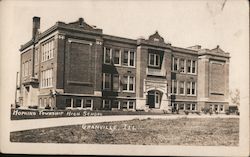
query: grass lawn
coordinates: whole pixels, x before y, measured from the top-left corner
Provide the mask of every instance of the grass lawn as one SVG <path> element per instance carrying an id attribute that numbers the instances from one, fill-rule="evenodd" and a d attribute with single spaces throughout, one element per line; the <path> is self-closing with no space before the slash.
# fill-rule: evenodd
<path id="1" fill-rule="evenodd" d="M 11 142 L 23 142 L 46 143 L 73 143 L 96 144 L 126 144 L 149 145 L 178 145 L 211 146 L 237 146 L 239 142 L 239 118 L 179 118 L 177 119 L 146 119 L 142 120 L 136 119 L 128 121 L 98 123 L 94 124 L 78 125 L 67 126 L 48 128 L 30 130 L 14 132 L 11 132 L 10 136 Z"/>

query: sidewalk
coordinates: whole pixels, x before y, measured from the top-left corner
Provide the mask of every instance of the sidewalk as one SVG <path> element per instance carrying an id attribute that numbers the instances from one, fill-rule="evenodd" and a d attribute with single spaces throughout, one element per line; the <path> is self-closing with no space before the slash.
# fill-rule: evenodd
<path id="1" fill-rule="evenodd" d="M 92 123 L 106 122 L 113 121 L 120 121 L 136 119 L 145 119 L 149 118 L 154 119 L 166 119 L 187 118 L 219 118 L 217 117 L 224 118 L 239 118 L 239 116 L 233 115 L 201 115 L 203 116 L 195 115 L 121 115 L 115 116 L 107 116 L 77 117 L 71 117 L 57 118 L 39 119 L 19 120 L 12 120 L 10 123 L 10 130 L 11 132 L 16 131 L 28 130 L 33 129 L 63 126 L 70 125 L 74 125 Z"/>

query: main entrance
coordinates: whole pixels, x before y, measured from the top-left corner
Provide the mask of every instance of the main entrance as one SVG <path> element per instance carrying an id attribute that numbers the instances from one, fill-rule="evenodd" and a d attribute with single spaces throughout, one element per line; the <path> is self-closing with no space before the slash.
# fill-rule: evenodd
<path id="1" fill-rule="evenodd" d="M 154 90 L 150 90 L 152 91 L 148 91 L 147 104 L 148 102 L 149 108 L 158 108 L 160 107 L 161 99 L 161 94 L 162 96 L 161 92 Z"/>

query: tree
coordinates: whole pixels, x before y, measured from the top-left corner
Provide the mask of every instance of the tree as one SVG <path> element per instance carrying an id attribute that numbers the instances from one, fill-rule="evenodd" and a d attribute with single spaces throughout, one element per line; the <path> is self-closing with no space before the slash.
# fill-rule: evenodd
<path id="1" fill-rule="evenodd" d="M 240 93 L 239 89 L 235 89 L 234 91 L 230 91 L 230 95 L 231 101 L 232 103 L 238 106 L 240 106 Z"/>

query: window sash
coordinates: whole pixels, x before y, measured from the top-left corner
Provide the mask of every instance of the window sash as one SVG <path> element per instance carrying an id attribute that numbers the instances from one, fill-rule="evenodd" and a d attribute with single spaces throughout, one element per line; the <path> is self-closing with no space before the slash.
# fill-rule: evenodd
<path id="1" fill-rule="evenodd" d="M 111 108 L 115 108 L 120 109 L 120 101 L 116 100 L 114 100 L 111 106 Z"/>
<path id="2" fill-rule="evenodd" d="M 47 69 L 49 70 L 45 70 L 41 72 L 41 88 L 43 88 L 52 87 L 53 85 L 53 69 Z"/>
<path id="3" fill-rule="evenodd" d="M 93 100 L 94 99 L 85 99 L 85 103 L 83 104 L 83 108 L 92 108 Z"/>
<path id="4" fill-rule="evenodd" d="M 185 73 L 185 60 L 184 59 L 180 59 L 180 71 L 181 73 Z"/>
<path id="5" fill-rule="evenodd" d="M 42 44 L 42 62 L 46 61 L 53 58 L 54 56 L 55 46 L 55 42 L 54 44 L 55 40 L 53 39 L 46 42 L 47 43 Z"/>
<path id="6" fill-rule="evenodd" d="M 171 93 L 173 94 L 177 94 L 177 81 L 176 80 L 172 80 L 171 89 Z"/>
<path id="7" fill-rule="evenodd" d="M 123 65 L 128 66 L 128 62 L 129 56 L 128 58 L 129 52 L 130 51 L 124 51 Z"/>
<path id="8" fill-rule="evenodd" d="M 160 55 L 159 54 L 149 53 L 149 66 L 159 67 L 160 65 Z"/>
<path id="9" fill-rule="evenodd" d="M 109 100 L 105 99 L 104 101 L 103 99 L 103 109 L 110 109 L 111 105 L 111 100 Z"/>
<path id="10" fill-rule="evenodd" d="M 112 53 L 112 49 L 110 48 L 105 47 L 104 50 L 104 63 L 107 64 L 111 64 Z"/>
<path id="11" fill-rule="evenodd" d="M 119 81 L 120 83 L 120 79 L 119 75 L 115 74 L 113 76 L 113 90 L 118 91 L 120 90 L 120 84 Z"/>
<path id="12" fill-rule="evenodd" d="M 196 83 L 194 82 L 192 82 L 192 90 L 191 94 L 194 95 L 196 94 Z"/>
<path id="13" fill-rule="evenodd" d="M 181 81 L 179 83 L 179 94 L 185 94 L 185 88 L 184 88 L 185 86 L 185 82 Z"/>
<path id="14" fill-rule="evenodd" d="M 196 72 L 196 61 L 192 61 L 192 73 L 195 74 Z"/>
<path id="15" fill-rule="evenodd" d="M 130 100 L 126 101 L 123 101 L 122 109 L 125 109 L 130 110 L 135 108 L 135 102 L 133 101 L 128 101 Z"/>
<path id="16" fill-rule="evenodd" d="M 134 67 L 135 65 L 135 52 L 133 51 L 129 51 L 129 59 L 130 63 L 129 61 L 129 66 Z"/>
<path id="17" fill-rule="evenodd" d="M 187 60 L 187 72 L 190 73 L 191 73 L 191 60 Z"/>
<path id="18" fill-rule="evenodd" d="M 123 91 L 125 91 L 134 92 L 135 86 L 135 77 L 131 76 L 124 76 L 123 79 Z"/>
<path id="19" fill-rule="evenodd" d="M 110 90 L 111 88 L 111 74 L 105 73 L 103 73 L 103 90 Z"/>
<path id="20" fill-rule="evenodd" d="M 135 67 L 135 51 L 125 50 L 123 54 L 124 58 L 123 59 L 123 65 L 128 66 Z"/>
<path id="21" fill-rule="evenodd" d="M 116 65 L 120 65 L 121 63 L 121 50 L 117 49 L 115 49 L 114 54 L 114 64 Z"/>
<path id="22" fill-rule="evenodd" d="M 74 107 L 79 108 L 83 107 L 82 106 L 82 99 L 76 99 L 74 106 Z"/>
<path id="23" fill-rule="evenodd" d="M 173 58 L 173 70 L 176 71 L 178 70 L 178 58 Z"/>

